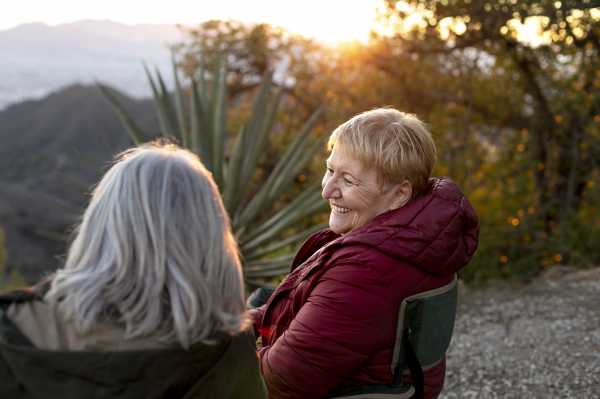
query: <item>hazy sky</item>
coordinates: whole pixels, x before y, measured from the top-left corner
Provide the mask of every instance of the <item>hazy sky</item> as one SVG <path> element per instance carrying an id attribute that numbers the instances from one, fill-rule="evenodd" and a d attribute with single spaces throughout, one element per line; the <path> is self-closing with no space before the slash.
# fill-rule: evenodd
<path id="1" fill-rule="evenodd" d="M 0 30 L 5 30 L 26 22 L 43 22 L 49 25 L 54 25 L 86 19 L 108 19 L 127 24 L 149 23 L 153 24 L 168 23 L 192 24 L 211 19 L 231 19 L 252 22 L 265 22 L 283 27 L 300 34 L 328 41 L 366 39 L 370 29 L 377 5 L 377 0 L 212 0 L 64 0 L 2 0 L 2 11 L 0 15 Z"/>

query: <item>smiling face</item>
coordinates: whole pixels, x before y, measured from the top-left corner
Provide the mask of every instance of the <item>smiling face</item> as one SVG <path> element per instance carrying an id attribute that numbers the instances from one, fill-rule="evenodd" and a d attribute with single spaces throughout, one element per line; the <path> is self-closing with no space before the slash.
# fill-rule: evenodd
<path id="1" fill-rule="evenodd" d="M 327 162 L 327 169 L 322 182 L 323 190 L 322 194 L 323 198 L 329 200 L 332 209 L 329 222 L 331 230 L 339 234 L 345 234 L 356 228 L 371 222 L 375 217 L 390 210 L 399 208 L 408 202 L 412 194 L 412 187 L 408 181 L 397 185 L 385 193 L 381 193 L 377 179 L 377 172 L 374 166 L 366 166 L 359 160 L 353 157 L 336 152 L 335 146 Z"/>

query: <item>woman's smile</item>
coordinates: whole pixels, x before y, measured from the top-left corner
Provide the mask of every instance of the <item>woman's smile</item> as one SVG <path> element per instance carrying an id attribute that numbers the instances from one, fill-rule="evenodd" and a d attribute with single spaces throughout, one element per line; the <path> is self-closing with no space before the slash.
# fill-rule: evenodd
<path id="1" fill-rule="evenodd" d="M 348 213 L 352 211 L 351 209 L 338 206 L 335 205 L 330 202 L 330 205 L 332 209 L 336 212 L 341 213 Z"/>

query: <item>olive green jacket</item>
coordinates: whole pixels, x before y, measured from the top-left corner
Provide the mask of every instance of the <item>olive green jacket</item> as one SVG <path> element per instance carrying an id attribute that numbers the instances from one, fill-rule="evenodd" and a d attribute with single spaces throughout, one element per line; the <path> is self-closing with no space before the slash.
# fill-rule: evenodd
<path id="1" fill-rule="evenodd" d="M 7 317 L 6 312 L 10 305 L 16 302 L 41 300 L 50 285 L 46 282 L 30 289 L 10 291 L 0 294 L 0 399 L 21 398 L 67 399 L 94 398 L 214 398 L 223 399 L 234 398 L 267 399 L 268 394 L 260 372 L 253 333 L 249 331 L 233 336 L 225 336 L 215 346 L 197 345 L 187 350 L 176 347 L 157 349 L 107 351 L 80 351 L 44 350 L 37 348 Z"/>

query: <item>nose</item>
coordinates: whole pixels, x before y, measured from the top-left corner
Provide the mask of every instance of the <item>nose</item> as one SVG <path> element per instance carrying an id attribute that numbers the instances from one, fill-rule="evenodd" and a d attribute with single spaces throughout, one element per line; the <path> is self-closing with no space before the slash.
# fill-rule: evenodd
<path id="1" fill-rule="evenodd" d="M 335 183 L 336 180 L 332 178 L 331 174 L 326 173 L 322 181 L 322 197 L 327 200 L 334 198 L 340 198 L 340 192 Z"/>

